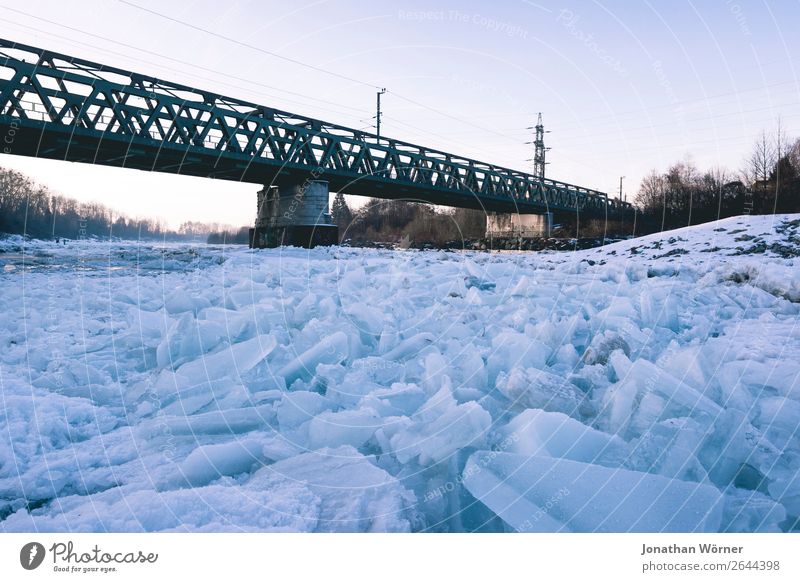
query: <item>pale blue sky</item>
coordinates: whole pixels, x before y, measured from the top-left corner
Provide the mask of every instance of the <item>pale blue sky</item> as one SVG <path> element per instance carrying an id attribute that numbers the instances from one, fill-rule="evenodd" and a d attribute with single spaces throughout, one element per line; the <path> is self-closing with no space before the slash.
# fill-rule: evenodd
<path id="1" fill-rule="evenodd" d="M 4 37 L 358 128 L 368 126 L 375 107 L 374 85 L 385 86 L 383 134 L 520 169 L 531 169 L 530 127 L 541 110 L 548 133 L 549 177 L 616 193 L 620 174 L 626 176 L 624 188 L 630 200 L 644 174 L 690 154 L 699 167 L 722 165 L 739 170 L 757 133 L 774 127 L 779 116 L 790 136 L 800 136 L 800 78 L 798 72 L 800 4 L 796 2 L 694 1 L 632 2 L 422 1 L 372 2 L 310 0 L 221 2 L 209 0 L 129 0 L 192 26 L 165 19 L 117 0 L 0 0 L 0 22 Z M 252 222 L 258 186 L 23 158 L 3 155 L 0 165 L 21 169 L 57 191 L 85 200 L 97 200 L 130 214 L 162 217 L 174 226 L 188 219 L 243 224 Z M 201 31 L 193 26 L 361 81 L 352 82 L 283 60 Z"/>

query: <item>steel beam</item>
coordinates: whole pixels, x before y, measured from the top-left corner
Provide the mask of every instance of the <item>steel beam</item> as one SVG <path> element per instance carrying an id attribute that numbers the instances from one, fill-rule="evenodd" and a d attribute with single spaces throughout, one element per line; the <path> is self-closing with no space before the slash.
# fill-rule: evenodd
<path id="1" fill-rule="evenodd" d="M 0 39 L 0 135 L 7 136 L 2 151 L 6 153 L 264 184 L 283 182 L 300 183 L 310 178 L 327 180 L 332 191 L 395 199 L 406 198 L 436 204 L 504 212 L 535 213 L 569 211 L 592 216 L 622 215 L 633 210 L 629 204 L 610 199 L 602 192 L 536 176 L 441 151 L 361 131 L 69 56 Z"/>

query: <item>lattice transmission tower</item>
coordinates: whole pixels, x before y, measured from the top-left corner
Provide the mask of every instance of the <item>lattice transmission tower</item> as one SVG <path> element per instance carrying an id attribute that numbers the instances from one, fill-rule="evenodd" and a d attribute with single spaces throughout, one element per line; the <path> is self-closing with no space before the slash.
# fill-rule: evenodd
<path id="1" fill-rule="evenodd" d="M 537 125 L 534 127 L 535 131 L 535 138 L 533 143 L 535 147 L 534 158 L 534 175 L 541 179 L 545 179 L 545 168 L 547 164 L 546 159 L 546 153 L 550 148 L 545 147 L 544 140 L 544 134 L 546 133 L 544 129 L 541 111 L 538 115 Z"/>

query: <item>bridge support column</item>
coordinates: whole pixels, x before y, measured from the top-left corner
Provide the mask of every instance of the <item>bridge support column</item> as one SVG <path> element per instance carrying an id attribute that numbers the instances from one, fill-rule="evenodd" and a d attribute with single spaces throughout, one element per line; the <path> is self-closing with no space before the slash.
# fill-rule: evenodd
<path id="1" fill-rule="evenodd" d="M 518 214 L 496 213 L 490 212 L 487 216 L 486 237 L 516 237 L 527 238 L 550 237 L 553 223 L 553 214 L 549 212 L 544 214 Z"/>
<path id="2" fill-rule="evenodd" d="M 338 244 L 338 227 L 332 223 L 329 211 L 329 197 L 328 182 L 321 180 L 314 180 L 296 184 L 282 184 L 278 186 L 266 186 L 257 194 L 258 212 L 254 227 L 250 234 L 250 248 L 273 248 L 279 246 L 296 246 L 308 248 Z"/>

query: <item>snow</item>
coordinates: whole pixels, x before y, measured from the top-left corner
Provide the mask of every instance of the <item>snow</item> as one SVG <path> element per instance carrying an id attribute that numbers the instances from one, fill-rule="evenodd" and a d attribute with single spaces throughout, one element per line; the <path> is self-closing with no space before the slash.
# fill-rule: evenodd
<path id="1" fill-rule="evenodd" d="M 333 248 L 253 250 L 227 247 L 70 241 L 66 246 L 15 237 L 0 240 L 0 531 L 797 531 L 800 512 L 800 216 L 734 218 L 571 253 L 491 253 Z"/>

